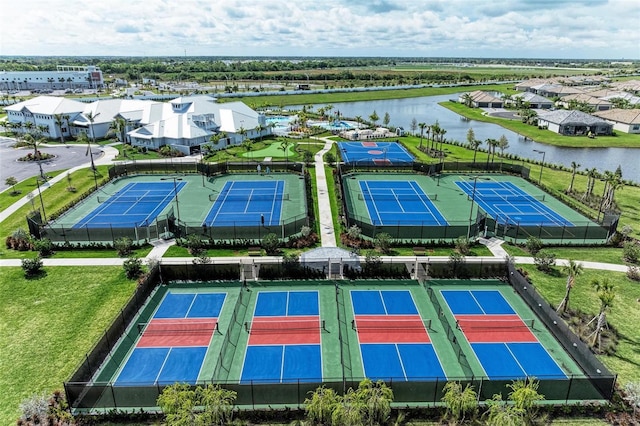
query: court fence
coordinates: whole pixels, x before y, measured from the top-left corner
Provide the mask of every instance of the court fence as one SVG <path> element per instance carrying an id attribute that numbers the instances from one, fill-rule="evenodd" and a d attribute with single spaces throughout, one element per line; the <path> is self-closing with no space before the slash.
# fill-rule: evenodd
<path id="1" fill-rule="evenodd" d="M 513 264 L 508 263 L 508 279 L 510 284 L 541 320 L 567 352 L 584 372 L 586 376 L 585 380 L 578 382 L 578 388 L 575 392 L 587 392 L 586 387 L 593 387 L 606 399 L 610 399 L 613 395 L 617 376 L 611 373 L 603 363 L 599 361 L 589 347 L 573 333 L 564 320 L 558 315 L 553 307 L 537 292 L 535 288 L 516 268 Z"/>
<path id="2" fill-rule="evenodd" d="M 108 360 L 126 357 L 126 350 L 118 349 L 120 340 L 129 337 L 137 317 L 157 288 L 163 283 L 185 280 L 196 273 L 200 265 L 163 265 L 157 264 L 139 284 L 124 308 L 64 385 L 67 399 L 75 413 L 87 412 L 96 413 L 117 410 L 155 409 L 158 397 L 169 383 L 159 383 L 125 386 L 95 379 Z M 258 381 L 240 382 L 228 380 L 231 364 L 236 357 L 238 336 L 243 330 L 243 322 L 250 297 L 245 284 L 240 281 L 218 281 L 216 277 L 209 275 L 212 285 L 237 285 L 239 293 L 230 322 L 221 346 L 218 360 L 211 379 L 198 382 L 193 386 L 214 383 L 237 392 L 237 405 L 243 409 L 262 409 L 271 406 L 301 408 L 309 393 L 323 385 L 334 389 L 341 394 L 350 388 L 356 388 L 363 377 L 353 377 L 350 361 L 348 329 L 351 325 L 346 312 L 348 308 L 338 281 L 327 281 L 328 285 L 335 286 L 337 315 L 341 344 L 342 376 L 286 383 L 267 383 Z M 503 276 L 506 263 L 509 282 L 542 321 L 584 372 L 584 375 L 573 375 L 566 378 L 550 377 L 536 377 L 539 382 L 539 391 L 549 402 L 564 403 L 609 399 L 613 396 L 616 378 L 571 331 L 534 289 L 511 264 L 501 261 Z M 394 402 L 413 407 L 424 407 L 441 403 L 447 381 L 456 381 L 474 386 L 480 401 L 489 399 L 495 394 L 502 394 L 505 400 L 513 378 L 474 376 L 449 322 L 438 315 L 461 364 L 465 377 L 426 377 L 408 381 L 404 378 L 386 377 L 385 382 L 394 391 Z M 422 285 L 439 315 L 443 309 L 434 292 L 426 282 Z M 228 268 L 238 270 L 238 265 L 205 265 L 221 272 Z M 270 284 L 257 282 L 251 286 L 265 286 Z"/>

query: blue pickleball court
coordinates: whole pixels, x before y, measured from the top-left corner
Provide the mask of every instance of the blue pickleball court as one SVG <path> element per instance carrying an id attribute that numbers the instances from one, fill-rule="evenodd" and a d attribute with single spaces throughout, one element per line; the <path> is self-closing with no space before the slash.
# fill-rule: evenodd
<path id="1" fill-rule="evenodd" d="M 345 164 L 410 164 L 414 161 L 414 157 L 408 152 L 406 148 L 399 143 L 395 142 L 385 142 L 371 141 L 359 142 L 341 142 L 337 143 L 339 151 Z"/>

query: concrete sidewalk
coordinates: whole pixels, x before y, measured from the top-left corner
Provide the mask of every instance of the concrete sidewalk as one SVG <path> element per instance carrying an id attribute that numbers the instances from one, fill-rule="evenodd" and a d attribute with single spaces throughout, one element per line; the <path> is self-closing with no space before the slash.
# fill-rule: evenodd
<path id="1" fill-rule="evenodd" d="M 325 142 L 324 148 L 316 154 L 314 158 L 315 162 L 317 193 L 319 214 L 318 223 L 319 221 L 321 243 L 322 247 L 337 247 L 335 231 L 333 224 L 333 217 L 329 198 L 328 189 L 325 172 L 323 156 L 330 150 L 334 142 L 333 140 L 326 138 L 313 138 Z"/>

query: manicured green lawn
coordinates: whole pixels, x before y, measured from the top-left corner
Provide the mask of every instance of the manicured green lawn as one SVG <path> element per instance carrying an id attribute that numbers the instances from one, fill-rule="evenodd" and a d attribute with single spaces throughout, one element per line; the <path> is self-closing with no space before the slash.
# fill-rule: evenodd
<path id="1" fill-rule="evenodd" d="M 543 249 L 555 254 L 557 259 L 567 259 L 606 263 L 621 264 L 625 263 L 622 259 L 622 249 L 613 247 L 562 247 L 550 246 Z M 512 256 L 530 256 L 532 255 L 520 246 L 516 246 L 506 243 L 501 246 Z"/>
<path id="2" fill-rule="evenodd" d="M 0 194 L 0 211 L 2 211 L 23 197 L 30 192 L 37 189 L 36 177 L 31 177 L 20 182 L 15 185 L 15 190 L 20 192 L 17 194 L 11 194 L 13 186 L 11 187 Z M 64 171 L 55 171 L 53 172 L 47 173 L 47 176 L 54 177 L 61 173 L 64 173 Z M 34 203 L 38 201 L 37 199 L 34 199 Z"/>
<path id="3" fill-rule="evenodd" d="M 288 140 L 289 144 L 287 147 L 286 154 L 281 143 L 283 141 L 277 140 L 266 145 L 263 149 L 242 153 L 241 156 L 245 158 L 262 158 L 267 157 L 286 158 L 293 159 L 296 155 L 294 150 L 295 144 L 292 140 Z"/>
<path id="4" fill-rule="evenodd" d="M 568 147 L 588 148 L 593 147 L 621 147 L 640 148 L 640 135 L 627 133 L 616 131 L 616 136 L 599 136 L 593 139 L 586 137 L 575 137 L 563 136 L 551 131 L 547 130 L 538 129 L 538 127 L 523 123 L 519 120 L 511 120 L 502 118 L 486 116 L 482 109 L 474 108 L 470 108 L 462 104 L 453 102 L 443 102 L 438 104 L 461 115 L 474 120 L 493 123 L 532 139 L 538 142 L 552 145 Z"/>
<path id="5" fill-rule="evenodd" d="M 607 279 L 615 285 L 616 295 L 613 306 L 607 317 L 610 325 L 616 328 L 620 334 L 620 338 L 616 354 L 611 356 L 599 356 L 602 361 L 615 373 L 619 374 L 619 380 L 621 384 L 640 380 L 640 329 L 637 324 L 640 313 L 640 284 L 629 280 L 624 273 L 594 270 L 584 270 L 583 274 L 578 276 L 570 297 L 570 308 L 577 308 L 594 316 L 599 312 L 599 301 L 591 284 L 594 279 L 602 280 Z M 537 270 L 534 265 L 521 265 L 529 274 L 536 289 L 549 301 L 552 306 L 557 306 L 564 295 L 566 277 L 557 266 L 553 274 L 546 274 Z"/>
<path id="6" fill-rule="evenodd" d="M 61 389 L 63 384 L 102 334 L 129 298 L 136 285 L 134 281 L 127 280 L 120 267 L 46 267 L 44 276 L 34 279 L 25 279 L 21 268 L 0 268 L 0 377 L 0 425 L 14 424 L 19 414 L 19 403 L 28 396 Z"/>

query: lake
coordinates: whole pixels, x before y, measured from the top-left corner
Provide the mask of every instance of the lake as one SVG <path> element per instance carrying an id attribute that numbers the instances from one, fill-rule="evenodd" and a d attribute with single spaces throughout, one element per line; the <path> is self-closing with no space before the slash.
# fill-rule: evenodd
<path id="1" fill-rule="evenodd" d="M 580 170 L 595 168 L 601 172 L 606 170 L 613 171 L 621 165 L 624 179 L 640 183 L 640 168 L 638 164 L 640 157 L 640 149 L 630 148 L 566 148 L 538 143 L 529 139 L 525 141 L 520 135 L 495 124 L 466 119 L 437 104 L 450 99 L 458 99 L 458 94 L 437 96 L 338 103 L 331 104 L 345 117 L 352 118 L 359 116 L 366 120 L 375 110 L 380 119 L 377 123 L 381 124 L 386 112 L 390 115 L 390 125 L 403 128 L 410 133 L 412 118 L 430 125 L 438 121 L 440 127 L 446 130 L 445 139 L 466 143 L 468 129 L 473 128 L 476 138 L 483 141 L 489 138 L 497 139 L 504 134 L 510 142 L 505 152 L 531 159 L 541 161 L 542 155 L 532 150 L 544 151 L 545 163 L 561 164 L 567 167 L 574 161 L 581 165 Z M 313 106 L 316 111 L 325 104 L 318 104 Z M 290 106 L 289 108 L 301 109 L 303 106 Z M 486 148 L 484 142 L 481 148 Z"/>

